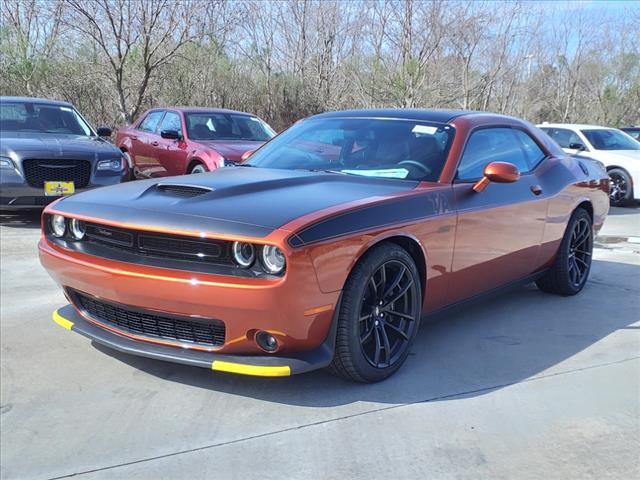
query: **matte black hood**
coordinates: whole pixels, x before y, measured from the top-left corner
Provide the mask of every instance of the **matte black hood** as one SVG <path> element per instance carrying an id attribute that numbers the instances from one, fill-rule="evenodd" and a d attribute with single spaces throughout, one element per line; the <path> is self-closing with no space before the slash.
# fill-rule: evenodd
<path id="1" fill-rule="evenodd" d="M 344 203 L 375 197 L 390 195 L 415 188 L 417 182 L 380 179 L 328 173 L 246 167 L 228 167 L 209 173 L 130 182 L 86 192 L 66 198 L 55 205 L 56 210 L 134 225 L 193 230 L 200 230 L 204 232 L 261 237 L 297 218 L 313 212 Z M 196 187 L 190 192 L 196 196 L 184 196 L 175 190 L 176 186 Z"/>

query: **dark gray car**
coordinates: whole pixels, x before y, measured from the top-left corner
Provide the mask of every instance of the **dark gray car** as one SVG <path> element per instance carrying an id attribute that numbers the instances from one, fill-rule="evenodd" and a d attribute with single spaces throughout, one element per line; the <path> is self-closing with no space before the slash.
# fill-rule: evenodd
<path id="1" fill-rule="evenodd" d="M 105 128 L 94 130 L 70 103 L 27 97 L 0 97 L 0 209 L 15 209 L 41 207 L 62 196 L 96 187 L 120 183 L 128 174 L 121 150 L 99 136 L 109 136 L 111 131 Z"/>

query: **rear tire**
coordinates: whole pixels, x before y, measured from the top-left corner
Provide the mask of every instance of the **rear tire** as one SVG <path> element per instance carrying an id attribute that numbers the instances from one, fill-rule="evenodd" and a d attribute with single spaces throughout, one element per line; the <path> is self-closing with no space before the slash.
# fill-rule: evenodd
<path id="1" fill-rule="evenodd" d="M 624 170 L 620 168 L 614 168 L 608 171 L 610 182 L 610 205 L 620 207 L 630 204 L 633 197 L 633 184 L 630 175 Z"/>
<path id="2" fill-rule="evenodd" d="M 590 272 L 593 246 L 593 222 L 587 211 L 582 208 L 578 208 L 574 212 L 569 221 L 553 265 L 545 275 L 536 281 L 537 286 L 544 292 L 567 296 L 574 295 L 580 292 L 586 283 Z"/>
<path id="3" fill-rule="evenodd" d="M 353 269 L 343 289 L 337 321 L 336 345 L 333 360 L 329 368 L 332 373 L 350 380 L 365 383 L 381 381 L 396 372 L 406 359 L 418 330 L 421 315 L 422 297 L 420 277 L 414 261 L 408 253 L 396 244 L 384 242 L 372 248 Z"/>

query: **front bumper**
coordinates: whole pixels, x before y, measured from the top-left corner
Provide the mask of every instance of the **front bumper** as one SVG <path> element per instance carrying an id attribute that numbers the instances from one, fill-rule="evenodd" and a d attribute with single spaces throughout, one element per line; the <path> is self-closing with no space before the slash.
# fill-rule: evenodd
<path id="1" fill-rule="evenodd" d="M 287 376 L 306 372 L 326 367 L 331 361 L 333 356 L 335 336 L 335 321 L 326 340 L 318 347 L 309 351 L 287 356 L 261 355 L 233 355 L 207 352 L 135 341 L 96 326 L 83 318 L 71 304 L 53 312 L 53 320 L 59 325 L 68 330 L 76 332 L 104 346 L 129 354 L 225 372 L 248 375 L 270 377 Z"/>
<path id="2" fill-rule="evenodd" d="M 8 210 L 42 208 L 61 197 L 49 196 L 44 196 L 44 188 L 37 188 L 30 186 L 22 175 L 16 170 L 2 170 L 0 177 L 0 208 Z M 114 185 L 119 183 L 126 179 L 127 171 L 117 172 L 92 173 L 90 182 L 86 187 L 76 190 L 77 193 L 103 186 Z"/>
<path id="3" fill-rule="evenodd" d="M 106 259 L 62 248 L 43 237 L 39 244 L 40 262 L 56 282 L 66 291 L 75 291 L 109 302 L 113 302 L 134 310 L 138 309 L 163 315 L 217 320 L 225 323 L 225 343 L 213 348 L 199 344 L 190 345 L 178 340 L 159 340 L 116 329 L 115 333 L 139 343 L 163 344 L 179 351 L 186 347 L 202 351 L 213 351 L 227 355 L 265 355 L 255 342 L 255 332 L 263 330 L 278 338 L 279 349 L 268 356 L 293 355 L 314 350 L 324 342 L 331 327 L 333 316 L 340 292 L 324 293 L 320 291 L 311 262 L 302 251 L 290 256 L 287 272 L 283 278 L 277 280 L 241 277 L 167 269 Z"/>

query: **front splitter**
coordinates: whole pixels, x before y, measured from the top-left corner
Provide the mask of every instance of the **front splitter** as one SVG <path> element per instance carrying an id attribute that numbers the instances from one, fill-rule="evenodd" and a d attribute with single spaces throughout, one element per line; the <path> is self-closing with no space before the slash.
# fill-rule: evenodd
<path id="1" fill-rule="evenodd" d="M 70 303 L 53 313 L 53 320 L 65 329 L 76 332 L 102 345 L 128 354 L 226 372 L 247 375 L 270 377 L 288 376 L 323 368 L 329 365 L 333 357 L 335 336 L 335 321 L 325 342 L 315 349 L 289 356 L 261 355 L 232 355 L 161 345 L 133 340 L 99 327 L 83 318 Z"/>

